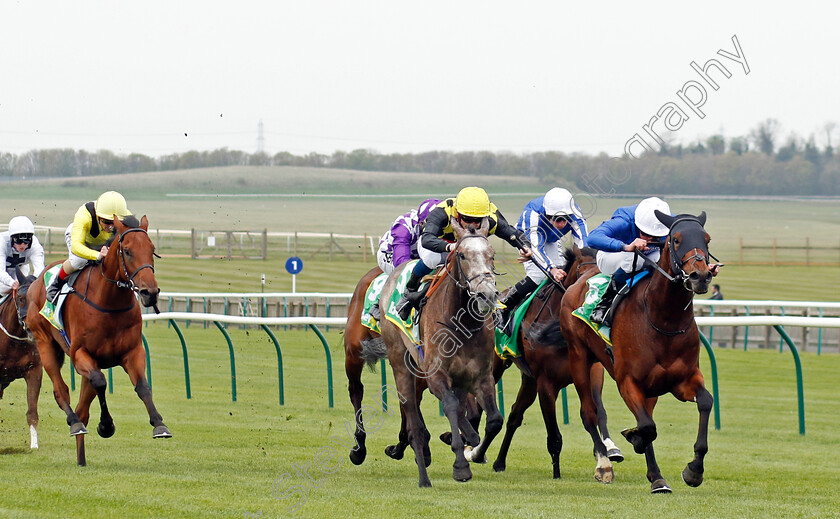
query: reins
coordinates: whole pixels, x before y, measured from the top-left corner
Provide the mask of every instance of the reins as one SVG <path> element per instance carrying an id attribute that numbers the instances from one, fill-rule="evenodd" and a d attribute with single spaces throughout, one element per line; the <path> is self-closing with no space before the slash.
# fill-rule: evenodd
<path id="1" fill-rule="evenodd" d="M 119 279 L 112 279 L 107 276 L 104 269 L 104 261 L 99 263 L 100 276 L 120 289 L 127 289 L 133 292 L 138 292 L 138 289 L 133 280 L 136 275 L 141 271 L 149 267 L 154 274 L 154 266 L 151 264 L 144 264 L 137 268 L 133 273 L 129 274 L 123 246 L 123 240 L 126 235 L 132 232 L 141 232 L 147 235 L 147 231 L 138 227 L 133 227 L 127 229 L 120 234 L 117 241 L 118 249 L 118 269 L 121 268 L 126 281 Z M 85 290 L 85 295 L 80 294 L 76 289 L 71 292 L 76 294 L 80 299 L 98 311 L 105 313 L 119 313 L 128 311 L 134 308 L 136 304 L 136 300 L 133 296 L 131 304 L 127 307 L 116 309 L 105 308 L 91 301 L 86 295 L 89 291 L 91 273 L 93 269 L 88 269 L 88 273 Z"/>
<path id="2" fill-rule="evenodd" d="M 4 333 L 10 338 L 14 340 L 25 342 L 30 342 L 30 338 L 26 337 L 19 337 L 9 332 L 0 320 L 0 329 Z M 20 323 L 20 319 L 19 314 L 17 310 L 17 305 L 16 301 L 11 301 L 15 309 L 15 317 L 21 325 L 25 332 L 26 331 L 26 327 L 24 323 Z M 8 298 L 12 300 L 14 299 L 10 293 Z"/>

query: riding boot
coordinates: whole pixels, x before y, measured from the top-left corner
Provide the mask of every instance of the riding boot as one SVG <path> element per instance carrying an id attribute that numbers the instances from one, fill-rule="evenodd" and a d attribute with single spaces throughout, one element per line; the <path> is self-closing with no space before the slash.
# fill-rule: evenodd
<path id="1" fill-rule="evenodd" d="M 57 275 L 55 275 L 52 281 L 46 290 L 46 300 L 53 304 L 55 304 L 59 293 L 62 287 L 66 282 L 66 277 L 64 280 Z"/>
<path id="2" fill-rule="evenodd" d="M 397 303 L 395 308 L 400 318 L 405 322 L 409 317 L 412 309 L 416 309 L 419 305 L 420 300 L 425 293 L 418 291 L 422 276 L 417 275 L 413 270 L 406 284 L 405 291 Z"/>
<path id="3" fill-rule="evenodd" d="M 604 326 L 611 327 L 615 313 L 617 309 L 624 297 L 629 293 L 631 286 L 625 282 L 618 291 L 613 300 L 608 311 L 606 313 L 604 317 L 603 322 Z"/>
<path id="4" fill-rule="evenodd" d="M 590 321 L 594 323 L 601 324 L 605 326 L 611 326 L 612 312 L 614 301 L 623 289 L 625 295 L 629 289 L 626 284 L 630 275 L 619 268 L 612 276 L 605 292 L 601 299 L 592 312 L 590 316 Z"/>
<path id="5" fill-rule="evenodd" d="M 536 289 L 538 285 L 528 277 L 526 277 L 515 284 L 500 300 L 505 307 L 499 316 L 497 322 L 497 328 L 508 335 L 512 332 L 512 327 L 510 323 L 515 308 L 522 302 Z"/>

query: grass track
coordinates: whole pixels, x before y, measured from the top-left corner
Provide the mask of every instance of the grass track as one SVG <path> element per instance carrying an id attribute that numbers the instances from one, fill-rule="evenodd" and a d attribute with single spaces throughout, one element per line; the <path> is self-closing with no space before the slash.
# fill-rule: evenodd
<path id="1" fill-rule="evenodd" d="M 343 426 L 353 416 L 346 392 L 340 334 L 328 332 L 333 361 L 336 408 L 328 409 L 323 349 L 312 332 L 278 331 L 285 362 L 286 406 L 278 406 L 275 353 L 263 331 L 231 329 L 236 354 L 237 402 L 232 402 L 228 349 L 219 331 L 196 323 L 184 329 L 190 352 L 193 400 L 186 400 L 180 347 L 173 330 L 158 322 L 145 328 L 151 347 L 155 401 L 175 436 L 170 440 L 153 440 L 145 413 L 122 371 L 115 371 L 115 392 L 109 399 L 118 434 L 106 441 L 92 433 L 87 440 L 88 468 L 76 468 L 73 443 L 45 380 L 41 401 L 41 449 L 29 454 L 25 424 L 24 382 L 17 381 L 5 392 L 0 437 L 7 469 L 0 481 L 0 514 L 5 517 L 235 517 L 262 512 L 264 517 L 296 516 L 303 517 L 443 517 L 458 513 L 466 502 L 477 517 L 500 514 L 524 517 L 589 517 L 609 515 L 676 517 L 832 517 L 840 514 L 833 487 L 840 475 L 836 464 L 826 463 L 825 452 L 840 443 L 836 422 L 840 407 L 833 390 L 840 356 L 803 354 L 807 435 L 798 435 L 793 360 L 788 352 L 716 350 L 719 370 L 722 430 L 711 431 L 705 483 L 697 489 L 687 488 L 678 475 L 691 456 L 697 421 L 696 407 L 663 396 L 655 412 L 660 435 L 655 444 L 661 468 L 676 492 L 670 496 L 650 496 L 643 460 L 617 432 L 632 424 L 632 417 L 609 380 L 604 394 L 612 432 L 628 459 L 617 467 L 617 483 L 605 487 L 591 479 L 594 467 L 589 440 L 579 423 L 577 398 L 569 388 L 571 425 L 560 425 L 565 444 L 561 459 L 562 481 L 552 481 L 541 416 L 536 406 L 529 410 L 511 449 L 506 473 L 494 474 L 491 465 L 474 466 L 474 480 L 464 485 L 451 480 L 452 451 L 434 438 L 446 428 L 433 399 L 427 398 L 423 410 L 433 436 L 432 490 L 417 489 L 417 470 L 410 458 L 397 462 L 385 457 L 381 450 L 397 436 L 399 417 L 382 414 L 382 427 L 368 436 L 369 459 L 359 468 L 347 462 L 344 448 L 328 463 L 337 470 L 328 476 L 309 469 L 320 486 L 313 488 L 294 468 L 313 465 L 320 449 L 333 445 L 331 437 L 344 438 Z M 509 410 L 518 385 L 518 375 L 511 369 L 505 376 L 505 408 Z M 276 495 L 297 487 L 306 488 L 306 499 L 299 503 L 300 492 L 282 501 L 272 495 L 272 485 L 286 473 L 289 479 L 278 483 Z M 366 404 L 377 407 L 373 391 L 379 384 L 379 374 L 365 373 Z M 499 439 L 489 452 L 491 462 L 497 454 Z M 300 504 L 294 514 L 285 509 Z M 700 360 L 709 371 L 704 353 Z"/>

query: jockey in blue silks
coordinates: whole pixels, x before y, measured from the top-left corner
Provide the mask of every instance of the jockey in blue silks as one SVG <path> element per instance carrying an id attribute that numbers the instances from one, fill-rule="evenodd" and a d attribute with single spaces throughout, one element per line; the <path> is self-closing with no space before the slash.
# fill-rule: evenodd
<path id="1" fill-rule="evenodd" d="M 505 329 L 513 309 L 532 293 L 546 277 L 547 272 L 555 281 L 560 282 L 566 275 L 566 260 L 562 252 L 561 238 L 571 232 L 575 243 L 580 249 L 587 245 L 587 227 L 585 218 L 568 190 L 557 187 L 550 190 L 543 196 L 534 199 L 527 203 L 515 227 L 527 236 L 531 245 L 530 259 L 523 264 L 527 276 L 515 284 L 499 301 L 506 306 L 497 322 L 501 329 Z"/>

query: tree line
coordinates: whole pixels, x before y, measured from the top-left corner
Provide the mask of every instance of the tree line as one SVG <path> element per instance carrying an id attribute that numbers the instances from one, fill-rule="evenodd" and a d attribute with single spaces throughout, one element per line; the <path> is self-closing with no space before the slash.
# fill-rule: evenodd
<path id="1" fill-rule="evenodd" d="M 0 153 L 0 177 L 21 178 L 73 177 L 242 165 L 320 167 L 374 171 L 480 174 L 535 177 L 547 183 L 566 186 L 596 194 L 629 193 L 744 195 L 813 195 L 840 196 L 840 157 L 834 153 L 830 140 L 834 125 L 826 124 L 826 144 L 819 148 L 813 135 L 805 140 L 792 135 L 784 143 L 778 139 L 779 127 L 777 120 L 769 119 L 759 124 L 749 135 L 727 139 L 719 134 L 685 145 L 665 142 L 658 150 L 651 150 L 637 158 L 550 151 L 519 154 L 508 152 L 473 151 L 437 151 L 383 154 L 369 149 L 335 152 L 330 155 L 314 153 L 299 156 L 284 151 L 271 156 L 264 153 L 250 153 L 225 148 L 209 151 L 191 151 L 166 155 L 156 158 L 141 154 L 118 155 L 106 150 L 94 152 L 68 149 L 33 150 L 19 155 Z"/>

